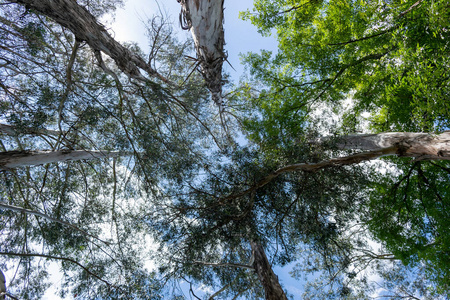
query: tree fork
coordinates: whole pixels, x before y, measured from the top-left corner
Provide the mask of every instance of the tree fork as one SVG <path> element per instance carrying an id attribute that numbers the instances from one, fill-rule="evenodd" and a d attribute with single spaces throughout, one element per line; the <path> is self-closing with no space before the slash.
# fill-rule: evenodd
<path id="1" fill-rule="evenodd" d="M 222 106 L 222 71 L 223 61 L 227 59 L 224 50 L 224 34 L 223 23 L 224 17 L 223 10 L 224 0 L 176 0 L 181 4 L 182 8 L 180 19 L 181 25 L 183 29 L 190 30 L 193 37 L 198 60 L 200 64 L 200 71 L 206 82 L 206 84 L 211 93 L 213 101 L 220 107 Z"/>

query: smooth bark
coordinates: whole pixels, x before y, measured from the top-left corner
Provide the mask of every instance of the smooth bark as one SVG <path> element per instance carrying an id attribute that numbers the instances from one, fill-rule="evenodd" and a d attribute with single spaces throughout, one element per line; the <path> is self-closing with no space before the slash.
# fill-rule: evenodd
<path id="1" fill-rule="evenodd" d="M 220 106 L 222 101 L 221 93 L 223 84 L 222 79 L 222 69 L 223 61 L 227 58 L 224 49 L 224 35 L 223 22 L 224 18 L 223 9 L 224 0 L 178 0 L 182 6 L 182 12 L 181 16 L 182 28 L 190 30 L 194 40 L 197 56 L 199 62 L 200 70 L 212 95 L 213 100 Z"/>
<path id="2" fill-rule="evenodd" d="M 117 157 L 125 153 L 118 151 L 85 150 L 61 150 L 57 151 L 45 150 L 40 151 L 26 150 L 24 151 L 12 151 L 0 152 L 0 170 L 6 170 L 19 167 L 36 165 L 40 165 L 48 163 L 70 161 L 74 161 L 86 159 L 101 158 L 108 158 Z"/>
<path id="3" fill-rule="evenodd" d="M 2 271 L 0 269 L 0 300 L 6 299 L 5 298 L 4 294 L 5 295 L 7 291 L 6 288 L 6 280 L 4 275 Z"/>
<path id="4" fill-rule="evenodd" d="M 283 290 L 279 282 L 278 278 L 273 271 L 271 266 L 268 260 L 262 245 L 253 241 L 249 244 L 251 244 L 252 251 L 252 255 L 254 259 L 253 266 L 264 289 L 265 293 L 265 300 L 282 300 L 287 299 L 286 295 Z"/>

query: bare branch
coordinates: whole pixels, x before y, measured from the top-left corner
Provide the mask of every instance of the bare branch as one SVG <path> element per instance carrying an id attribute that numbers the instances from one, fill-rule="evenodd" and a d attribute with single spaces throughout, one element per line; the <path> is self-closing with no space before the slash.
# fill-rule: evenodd
<path id="1" fill-rule="evenodd" d="M 31 128 L 21 128 L 19 129 L 14 126 L 6 124 L 0 124 L 0 133 L 6 134 L 8 135 L 15 136 L 22 133 L 26 134 L 47 135 L 52 136 L 56 136 L 60 135 L 60 131 L 54 130 L 45 129 Z"/>
<path id="2" fill-rule="evenodd" d="M 47 150 L 35 150 L 13 151 L 0 152 L 0 170 L 6 170 L 19 167 L 27 166 L 40 165 L 49 163 L 80 160 L 98 158 L 110 158 L 131 154 L 127 152 L 99 150 L 74 150 L 66 149 L 64 150 L 55 151 Z"/>
<path id="3" fill-rule="evenodd" d="M 322 169 L 332 167 L 356 164 L 366 161 L 377 159 L 384 156 L 391 156 L 412 157 L 418 160 L 450 160 L 450 132 L 444 132 L 437 135 L 426 133 L 415 133 L 399 132 L 397 133 L 387 133 L 364 135 L 351 135 L 344 137 L 338 142 L 337 147 L 342 150 L 347 150 L 351 149 L 358 150 L 370 150 L 370 151 L 359 153 L 344 157 L 334 158 L 317 163 L 302 163 L 290 165 L 281 168 L 268 175 L 251 187 L 239 193 L 230 195 L 222 199 L 222 201 L 244 196 L 264 186 L 285 172 L 304 171 L 315 172 Z M 316 143 L 321 143 L 327 140 L 327 137 L 321 141 L 316 141 Z"/>

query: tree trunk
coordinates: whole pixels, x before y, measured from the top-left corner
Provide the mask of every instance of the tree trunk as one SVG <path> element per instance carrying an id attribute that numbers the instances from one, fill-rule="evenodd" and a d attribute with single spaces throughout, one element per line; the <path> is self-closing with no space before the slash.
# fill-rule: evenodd
<path id="1" fill-rule="evenodd" d="M 273 271 L 268 260 L 266 256 L 263 247 L 258 243 L 253 241 L 249 244 L 251 244 L 252 251 L 252 255 L 254 259 L 253 266 L 264 289 L 265 293 L 265 299 L 270 300 L 283 300 L 287 298 L 278 280 L 278 278 Z"/>
<path id="2" fill-rule="evenodd" d="M 4 300 L 5 299 L 5 295 L 7 291 L 6 288 L 6 280 L 4 275 L 2 271 L 0 269 L 0 300 Z"/>
<path id="3" fill-rule="evenodd" d="M 336 144 L 339 149 L 346 150 L 355 149 L 372 151 L 391 148 L 392 150 L 384 155 L 396 155 L 400 156 L 413 157 L 418 160 L 450 160 L 450 132 L 447 131 L 439 134 L 423 133 L 397 132 L 374 134 L 350 135 L 340 138 L 338 140 Z"/>
<path id="4" fill-rule="evenodd" d="M 325 146 L 335 146 L 341 150 L 365 150 L 367 151 L 347 156 L 334 158 L 315 163 L 301 163 L 285 166 L 273 172 L 262 179 L 251 187 L 239 193 L 226 196 L 223 200 L 239 197 L 252 192 L 264 186 L 282 174 L 289 172 L 300 171 L 306 171 L 315 172 L 325 168 L 340 166 L 357 164 L 366 161 L 377 159 L 384 156 L 390 156 L 411 157 L 417 160 L 450 160 L 450 130 L 439 134 L 399 132 L 390 133 L 351 135 L 340 137 L 336 139 L 324 138 L 312 141 L 313 144 L 321 144 Z"/>
<path id="5" fill-rule="evenodd" d="M 222 98 L 221 94 L 222 88 L 222 68 L 223 62 L 226 58 L 223 48 L 224 44 L 223 16 L 223 0 L 177 0 L 182 6 L 182 13 L 181 17 L 184 21 L 183 28 L 190 30 L 194 40 L 197 56 L 199 62 L 200 70 L 212 95 L 213 100 L 220 106 L 222 105 Z"/>
<path id="6" fill-rule="evenodd" d="M 59 24 L 72 32 L 78 40 L 86 41 L 93 50 L 102 52 L 111 57 L 116 63 L 120 70 L 129 76 L 135 78 L 143 78 L 140 73 L 139 68 L 145 70 L 150 76 L 155 76 L 164 81 L 167 80 L 161 76 L 146 63 L 142 58 L 135 54 L 115 40 L 87 9 L 77 4 L 77 1 L 71 0 L 10 0 L 12 2 L 24 5 L 27 9 L 32 9 L 52 19 Z"/>
<path id="7" fill-rule="evenodd" d="M 107 158 L 118 157 L 124 153 L 117 151 L 86 150 L 67 150 L 51 151 L 47 150 L 39 151 L 26 150 L 24 151 L 12 151 L 0 152 L 0 170 L 7 170 L 12 168 L 35 165 L 39 165 L 48 163 L 68 161 L 70 160 L 74 161 L 78 160 L 98 158 Z"/>

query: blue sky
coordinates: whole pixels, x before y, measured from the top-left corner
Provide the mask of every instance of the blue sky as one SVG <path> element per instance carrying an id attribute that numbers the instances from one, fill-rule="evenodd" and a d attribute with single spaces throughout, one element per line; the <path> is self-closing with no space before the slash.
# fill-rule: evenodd
<path id="1" fill-rule="evenodd" d="M 244 66 L 240 64 L 240 60 L 239 55 L 249 52 L 258 52 L 262 49 L 276 51 L 277 47 L 277 43 L 275 37 L 264 37 L 259 34 L 254 26 L 248 21 L 240 20 L 238 16 L 240 11 L 251 10 L 253 6 L 253 0 L 225 0 L 224 4 L 225 22 L 224 20 L 225 40 L 226 43 L 225 48 L 228 54 L 228 59 L 234 70 L 226 63 L 224 65 L 224 70 L 230 74 L 234 80 L 238 80 L 244 73 Z M 181 6 L 176 0 L 154 1 L 156 0 L 128 0 L 125 5 L 124 9 L 118 9 L 116 13 L 115 21 L 111 28 L 115 34 L 115 38 L 122 42 L 129 41 L 138 42 L 142 49 L 146 49 L 147 45 L 147 40 L 145 36 L 145 27 L 142 25 L 145 20 L 161 11 L 169 17 L 173 23 L 175 27 L 174 33 L 177 33 L 181 39 L 186 38 L 190 36 L 190 32 L 181 29 L 178 23 L 179 14 Z M 299 298 L 302 292 L 302 284 L 291 277 L 288 272 L 290 271 L 292 266 L 288 266 L 283 268 L 277 267 L 274 270 L 279 277 L 280 281 L 289 292 Z"/>
<path id="2" fill-rule="evenodd" d="M 274 37 L 262 37 L 251 23 L 247 21 L 243 21 L 238 18 L 239 11 L 244 11 L 253 7 L 253 0 L 225 0 L 224 5 L 225 20 L 224 24 L 225 34 L 225 49 L 228 53 L 228 60 L 235 70 L 229 67 L 227 63 L 224 64 L 225 71 L 231 74 L 232 78 L 236 80 L 240 78 L 244 72 L 244 67 L 240 64 L 239 53 L 258 52 L 262 49 L 276 51 L 277 47 L 276 41 Z M 145 36 L 145 29 L 142 22 L 161 11 L 169 16 L 175 27 L 175 33 L 179 34 L 179 38 L 185 38 L 189 36 L 189 32 L 181 29 L 178 19 L 181 6 L 176 0 L 127 0 L 124 9 L 117 9 L 115 22 L 111 27 L 116 39 L 120 41 L 131 41 L 138 42 L 143 50 L 147 45 L 147 40 Z"/>
<path id="3" fill-rule="evenodd" d="M 178 19 L 181 6 L 176 0 L 125 0 L 125 7 L 117 9 L 114 22 L 102 20 L 106 26 L 116 39 L 121 42 L 137 42 L 144 51 L 147 49 L 147 39 L 145 35 L 145 30 L 144 21 L 161 12 L 169 17 L 173 23 L 175 28 L 174 32 L 182 39 L 188 38 L 190 33 L 181 29 L 178 23 Z M 238 80 L 244 73 L 244 66 L 240 64 L 240 59 L 238 55 L 249 52 L 258 52 L 262 49 L 276 51 L 277 47 L 275 37 L 264 37 L 259 34 L 254 26 L 249 21 L 243 21 L 238 18 L 239 12 L 252 8 L 253 4 L 253 0 L 225 0 L 224 6 L 225 20 L 224 26 L 226 43 L 225 48 L 228 54 L 228 60 L 234 69 L 225 63 L 224 70 L 230 74 L 233 80 Z M 276 267 L 274 270 L 279 277 L 280 281 L 288 291 L 296 296 L 296 298 L 300 296 L 302 284 L 290 277 L 288 273 L 292 267 Z M 52 273 L 52 280 L 56 286 L 51 288 L 47 292 L 43 299 L 55 300 L 60 298 L 55 295 L 55 289 L 61 282 L 62 273 L 60 275 L 57 264 L 53 264 L 48 272 Z"/>

